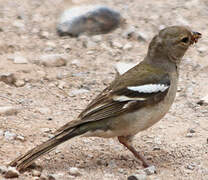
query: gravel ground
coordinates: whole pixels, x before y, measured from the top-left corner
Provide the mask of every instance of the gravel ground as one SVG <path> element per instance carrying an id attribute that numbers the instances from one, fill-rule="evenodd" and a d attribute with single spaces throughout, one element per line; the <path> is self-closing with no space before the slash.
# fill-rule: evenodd
<path id="1" fill-rule="evenodd" d="M 149 1 L 137 0 L 115 0 L 111 1 L 103 0 L 98 2 L 116 9 L 126 18 L 129 26 L 133 26 L 140 36 L 139 40 L 127 39 L 128 28 L 120 28 L 109 34 L 90 37 L 82 36 L 78 38 L 60 37 L 56 34 L 56 24 L 60 14 L 65 8 L 81 4 L 96 4 L 96 0 L 75 0 L 71 1 L 55 0 L 36 0 L 32 1 L 22 0 L 0 0 L 0 75 L 13 74 L 14 83 L 0 81 L 0 107 L 14 108 L 8 114 L 0 115 L 0 166 L 6 165 L 16 157 L 43 141 L 49 138 L 56 129 L 67 122 L 73 120 L 82 111 L 92 98 L 96 96 L 107 84 L 113 80 L 116 74 L 113 66 L 119 61 L 134 63 L 141 61 L 145 54 L 149 43 L 153 35 L 160 29 L 169 25 L 189 25 L 193 29 L 202 33 L 204 37 L 190 49 L 184 58 L 181 69 L 177 98 L 169 113 L 158 123 L 148 130 L 137 135 L 134 142 L 136 148 L 142 152 L 157 169 L 157 173 L 146 177 L 150 180 L 208 180 L 208 109 L 206 104 L 198 104 L 199 100 L 208 95 L 208 64 L 207 57 L 208 47 L 207 32 L 208 0 L 166 0 Z M 59 147 L 47 155 L 36 161 L 43 169 L 42 174 L 46 176 L 50 175 L 56 179 L 71 179 L 82 180 L 87 179 L 92 180 L 101 179 L 126 180 L 128 176 L 142 169 L 141 164 L 115 139 L 87 138 L 75 138 Z M 58 67 L 48 67 L 32 63 L 44 56 L 49 54 L 56 55 L 63 55 L 68 64 Z M 35 179 L 38 173 L 31 170 L 19 175 L 20 180 Z M 79 172 L 73 174 L 74 170 Z M 0 179 L 4 178 L 0 174 Z"/>

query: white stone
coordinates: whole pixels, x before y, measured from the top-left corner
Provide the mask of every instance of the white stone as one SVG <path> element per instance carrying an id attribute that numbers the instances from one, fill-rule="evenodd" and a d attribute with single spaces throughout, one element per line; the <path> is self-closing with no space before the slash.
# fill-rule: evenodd
<path id="1" fill-rule="evenodd" d="M 120 42 L 116 41 L 113 41 L 112 44 L 113 47 L 121 49 L 123 46 Z"/>
<path id="2" fill-rule="evenodd" d="M 78 168 L 75 167 L 71 167 L 69 170 L 69 174 L 76 176 L 81 174 Z"/>
<path id="3" fill-rule="evenodd" d="M 23 87 L 25 85 L 25 81 L 23 80 L 16 80 L 14 84 L 15 84 L 16 87 Z"/>
<path id="4" fill-rule="evenodd" d="M 197 103 L 204 105 L 208 105 L 208 95 L 200 99 L 201 100 Z"/>
<path id="5" fill-rule="evenodd" d="M 17 168 L 12 167 L 8 167 L 7 171 L 4 176 L 6 177 L 4 178 L 15 178 L 19 177 L 19 172 L 15 169 Z"/>
<path id="6" fill-rule="evenodd" d="M 0 116 L 3 115 L 9 116 L 10 115 L 16 115 L 18 111 L 18 108 L 14 106 L 2 106 L 4 107 L 0 107 Z"/>
<path id="7" fill-rule="evenodd" d="M 197 49 L 199 53 L 206 53 L 207 51 L 207 47 L 203 46 L 199 47 Z"/>
<path id="8" fill-rule="evenodd" d="M 129 50 L 133 48 L 131 47 L 133 47 L 131 43 L 126 43 L 128 44 L 125 44 L 123 48 L 125 50 Z"/>
<path id="9" fill-rule="evenodd" d="M 32 176 L 39 177 L 41 176 L 41 172 L 37 170 L 32 170 Z"/>
<path id="10" fill-rule="evenodd" d="M 148 40 L 148 36 L 147 33 L 139 31 L 135 34 L 137 34 L 136 37 L 137 35 L 137 40 L 146 41 Z"/>
<path id="11" fill-rule="evenodd" d="M 0 166 L 0 174 L 4 174 L 7 170 L 7 167 L 5 166 Z"/>
<path id="12" fill-rule="evenodd" d="M 155 173 L 156 173 L 156 169 L 155 166 L 150 166 L 146 168 L 145 167 L 144 171 L 147 175 L 151 175 Z"/>
<path id="13" fill-rule="evenodd" d="M 80 65 L 80 61 L 77 59 L 75 59 L 71 61 L 71 64 L 74 65 L 79 66 Z"/>
<path id="14" fill-rule="evenodd" d="M 17 64 L 27 64 L 28 62 L 28 61 L 25 57 L 17 55 L 15 55 L 13 59 L 14 63 Z"/>
<path id="15" fill-rule="evenodd" d="M 119 62 L 120 63 L 116 63 L 114 67 L 115 67 L 115 69 L 118 73 L 120 75 L 124 74 L 126 72 L 130 69 L 134 67 L 136 64 L 135 63 L 131 63 Z"/>
<path id="16" fill-rule="evenodd" d="M 79 94 L 88 93 L 89 91 L 85 89 L 79 89 L 71 91 L 71 93 L 70 94 L 74 96 Z"/>
<path id="17" fill-rule="evenodd" d="M 0 74 L 0 81 L 2 81 L 7 84 L 12 85 L 16 82 L 16 78 L 14 74 L 12 73 L 2 73 L 4 74 Z"/>
<path id="18" fill-rule="evenodd" d="M 41 113 L 41 114 L 45 114 L 46 115 L 51 113 L 51 112 L 50 108 L 46 107 L 39 107 L 41 108 L 37 108 L 37 111 Z"/>
<path id="19" fill-rule="evenodd" d="M 4 134 L 5 139 L 9 140 L 13 140 L 18 136 L 14 133 L 9 131 L 5 131 Z"/>
<path id="20" fill-rule="evenodd" d="M 38 59 L 33 60 L 34 63 L 36 64 L 43 65 L 47 67 L 56 67 L 65 66 L 67 63 L 67 57 L 63 54 L 45 54 L 47 55 L 43 55 Z"/>
<path id="21" fill-rule="evenodd" d="M 134 174 L 130 176 L 129 175 L 128 180 L 147 180 L 147 175 L 145 174 Z"/>
<path id="22" fill-rule="evenodd" d="M 22 141 L 26 140 L 25 139 L 23 136 L 19 135 L 17 135 L 16 139 Z"/>

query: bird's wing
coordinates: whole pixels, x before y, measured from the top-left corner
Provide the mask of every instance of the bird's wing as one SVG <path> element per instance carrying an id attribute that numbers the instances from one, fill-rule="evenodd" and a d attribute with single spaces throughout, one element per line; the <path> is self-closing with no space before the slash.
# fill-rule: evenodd
<path id="1" fill-rule="evenodd" d="M 153 105 L 159 102 L 164 98 L 168 91 L 170 86 L 170 80 L 168 74 L 155 68 L 145 65 L 141 64 L 131 69 L 131 73 L 124 74 L 117 79 L 107 88 L 92 101 L 87 107 L 78 117 L 78 119 L 70 122 L 59 129 L 58 132 L 60 132 L 67 129 L 67 130 L 81 124 L 88 122 L 98 121 L 104 119 L 113 117 L 118 116 L 125 112 L 131 112 L 139 109 L 142 107 L 149 105 Z"/>

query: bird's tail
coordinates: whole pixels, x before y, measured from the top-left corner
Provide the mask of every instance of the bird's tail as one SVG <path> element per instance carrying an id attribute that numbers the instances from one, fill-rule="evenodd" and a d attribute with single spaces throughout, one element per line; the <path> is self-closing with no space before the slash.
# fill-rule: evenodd
<path id="1" fill-rule="evenodd" d="M 83 134 L 86 132 L 87 132 L 87 128 L 79 127 L 80 126 L 73 128 L 69 128 L 64 130 L 60 132 L 50 139 L 34 148 L 29 151 L 25 154 L 21 156 L 20 156 L 10 163 L 9 166 L 15 167 L 20 171 L 26 168 L 30 165 L 32 164 L 32 162 L 41 156 L 50 151 L 55 147 L 64 142 L 72 138 Z"/>

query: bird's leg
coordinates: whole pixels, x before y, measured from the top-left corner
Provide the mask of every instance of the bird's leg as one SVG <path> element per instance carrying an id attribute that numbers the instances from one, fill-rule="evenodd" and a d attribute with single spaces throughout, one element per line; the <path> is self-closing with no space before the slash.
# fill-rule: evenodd
<path id="1" fill-rule="evenodd" d="M 129 150 L 133 153 L 135 157 L 141 161 L 142 161 L 144 167 L 149 167 L 149 165 L 146 161 L 146 160 L 140 153 L 135 150 L 135 149 L 131 144 L 130 137 L 119 136 L 118 138 L 119 142 L 125 146 Z"/>

